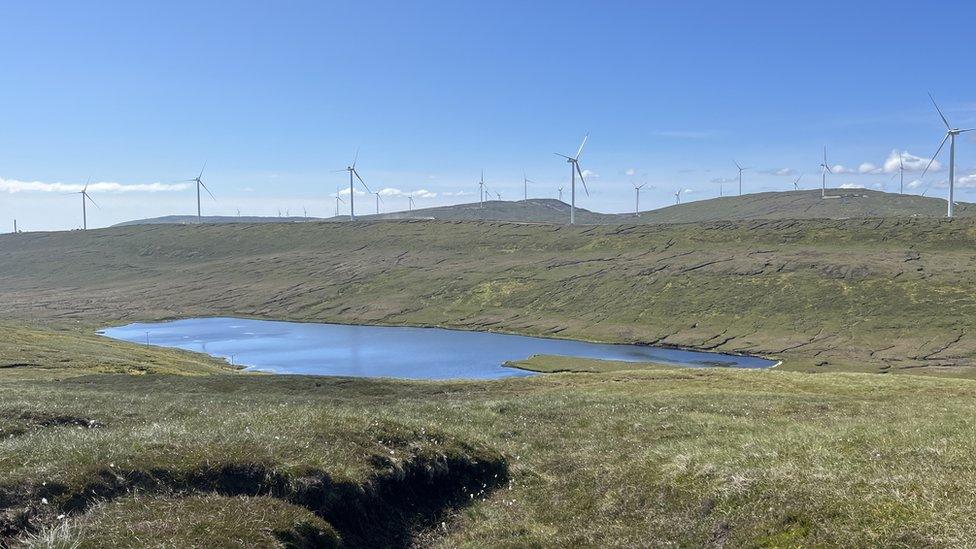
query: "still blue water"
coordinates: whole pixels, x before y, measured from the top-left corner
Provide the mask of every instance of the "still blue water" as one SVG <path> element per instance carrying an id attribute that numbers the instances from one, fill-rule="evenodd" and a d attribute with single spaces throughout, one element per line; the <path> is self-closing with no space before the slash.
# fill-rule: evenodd
<path id="1" fill-rule="evenodd" d="M 115 339 L 202 352 L 250 369 L 285 374 L 295 374 L 422 379 L 480 379 L 532 375 L 528 372 L 503 366 L 506 361 L 524 359 L 534 355 L 554 355 L 640 362 L 653 362 L 692 367 L 718 366 L 748 368 L 767 368 L 775 363 L 767 359 L 636 345 L 603 344 L 492 333 L 429 328 L 367 326 L 222 318 L 197 318 L 158 323 L 138 323 L 105 329 L 100 333 Z"/>

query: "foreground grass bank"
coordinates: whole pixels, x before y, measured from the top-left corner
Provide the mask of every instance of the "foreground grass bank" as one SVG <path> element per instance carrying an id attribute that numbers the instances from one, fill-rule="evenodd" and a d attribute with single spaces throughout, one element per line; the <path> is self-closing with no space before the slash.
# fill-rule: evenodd
<path id="1" fill-rule="evenodd" d="M 976 376 L 976 339 L 967 336 L 976 324 L 976 258 L 969 252 L 976 243 L 976 219 L 920 219 L 742 221 L 679 225 L 573 227 L 472 222 L 402 222 L 123 227 L 87 232 L 21 234 L 0 236 L 0 296 L 9 322 L 27 322 L 91 332 L 109 322 L 220 315 L 297 320 L 444 326 L 618 342 L 639 342 L 758 354 L 784 359 L 783 369 L 931 373 L 961 376 Z"/>
<path id="2" fill-rule="evenodd" d="M 163 543 L 188 546 L 221 542 L 327 545 L 339 539 L 351 545 L 388 541 L 449 547 L 518 544 L 554 546 L 967 546 L 976 544 L 976 505 L 971 487 L 976 481 L 976 382 L 903 376 L 648 368 L 642 370 L 548 375 L 499 381 L 435 383 L 222 374 L 192 378 L 186 376 L 93 374 L 52 381 L 44 374 L 32 380 L 0 370 L 0 513 L 10 544 L 80 543 L 100 546 Z M 354 518 L 336 511 L 336 500 L 355 509 Z M 386 537 L 364 538 L 364 521 Z M 439 496 L 424 503 L 412 500 L 430 489 Z"/>

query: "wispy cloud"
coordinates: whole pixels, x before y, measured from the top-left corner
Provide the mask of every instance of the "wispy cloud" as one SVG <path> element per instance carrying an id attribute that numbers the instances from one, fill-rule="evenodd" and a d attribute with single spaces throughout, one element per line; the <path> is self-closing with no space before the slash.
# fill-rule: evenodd
<path id="1" fill-rule="evenodd" d="M 582 170 L 582 172 L 583 178 L 600 178 L 599 174 L 587 169 Z"/>
<path id="2" fill-rule="evenodd" d="M 724 183 L 729 183 L 738 181 L 736 177 L 721 177 L 719 178 L 714 178 L 709 181 L 712 183 L 717 183 L 715 184 Z"/>
<path id="3" fill-rule="evenodd" d="M 869 162 L 864 162 L 859 165 L 857 171 L 858 173 L 863 175 L 872 174 L 878 174 L 882 173 L 882 168 L 880 168 L 874 164 Z"/>
<path id="4" fill-rule="evenodd" d="M 853 183 L 844 183 L 839 186 L 839 188 L 844 189 L 865 189 L 864 185 Z"/>
<path id="5" fill-rule="evenodd" d="M 113 182 L 93 182 L 88 185 L 88 191 L 94 193 L 100 192 L 117 193 L 140 192 L 170 192 L 187 190 L 191 187 L 191 183 L 178 183 L 170 184 L 157 182 L 141 184 L 124 184 Z M 85 184 L 63 183 L 48 183 L 36 181 L 29 182 L 0 178 L 0 192 L 14 193 L 25 192 L 61 192 L 65 193 L 80 192 L 85 188 Z"/>
<path id="6" fill-rule="evenodd" d="M 854 174 L 858 173 L 857 170 L 843 166 L 843 165 L 838 164 L 831 167 L 831 172 L 835 174 Z"/>
<path id="7" fill-rule="evenodd" d="M 791 168 L 781 168 L 777 169 L 773 168 L 774 169 L 761 170 L 760 173 L 777 176 L 791 176 L 796 174 L 795 170 Z"/>
<path id="8" fill-rule="evenodd" d="M 377 192 L 382 196 L 387 197 L 401 197 L 412 196 L 416 198 L 435 198 L 438 194 L 425 189 L 420 189 L 413 191 L 407 191 L 396 188 L 387 187 Z"/>
<path id="9" fill-rule="evenodd" d="M 624 174 L 627 176 L 634 176 L 637 172 L 638 171 L 634 168 L 629 168 L 625 170 Z"/>

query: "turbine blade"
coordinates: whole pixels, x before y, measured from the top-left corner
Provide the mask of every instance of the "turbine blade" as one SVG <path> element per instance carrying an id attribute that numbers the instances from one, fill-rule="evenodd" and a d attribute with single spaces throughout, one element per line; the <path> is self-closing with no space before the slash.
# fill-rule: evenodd
<path id="1" fill-rule="evenodd" d="M 204 188 L 214 201 L 216 201 L 216 199 L 215 197 L 210 190 L 206 186 L 201 180 L 199 183 L 200 184 L 202 188 Z"/>
<path id="2" fill-rule="evenodd" d="M 588 138 L 588 132 L 587 132 L 574 158 L 576 160 L 578 160 L 580 156 Z"/>
<path id="3" fill-rule="evenodd" d="M 558 156 L 559 156 L 568 160 L 572 160 L 574 159 L 570 157 L 562 154 L 560 153 L 553 153 Z"/>
<path id="4" fill-rule="evenodd" d="M 84 187 L 82 193 L 86 192 L 91 180 L 91 176 L 89 176 Z"/>
<path id="5" fill-rule="evenodd" d="M 203 176 L 201 175 L 203 174 L 207 164 L 208 160 L 205 160 L 205 162 L 202 168 L 201 169 L 200 173 L 197 177 L 199 178 Z"/>
<path id="6" fill-rule="evenodd" d="M 353 169 L 353 172 L 355 176 L 366 189 L 368 192 L 372 193 L 372 192 L 364 181 L 355 169 Z"/>
<path id="7" fill-rule="evenodd" d="M 930 92 L 929 95 L 931 101 L 937 110 L 939 114 L 947 129 L 952 129 L 949 123 L 941 110 L 934 99 Z"/>
<path id="8" fill-rule="evenodd" d="M 949 138 L 951 134 L 947 133 L 936 152 L 926 166 L 919 178 L 920 179 L 924 178 L 924 176 L 941 151 L 945 144 Z"/>
<path id="9" fill-rule="evenodd" d="M 100 207 L 87 193 L 83 193 L 83 196 L 94 205 L 96 206 L 96 208 L 100 209 Z"/>
<path id="10" fill-rule="evenodd" d="M 976 128 L 968 128 L 970 129 L 966 129 L 958 130 L 958 133 L 963 133 L 972 131 L 976 130 Z"/>
<path id="11" fill-rule="evenodd" d="M 356 152 L 354 157 L 354 161 L 351 166 L 354 170 L 356 165 L 357 164 L 359 151 L 359 147 L 357 147 Z"/>
<path id="12" fill-rule="evenodd" d="M 582 183 L 587 197 L 589 196 L 588 189 L 585 182 L 582 172 L 579 166 L 578 162 L 573 162 L 574 165 Z"/>
<path id="13" fill-rule="evenodd" d="M 738 162 L 734 160 L 734 162 L 737 167 L 741 172 L 743 169 L 739 164 Z"/>

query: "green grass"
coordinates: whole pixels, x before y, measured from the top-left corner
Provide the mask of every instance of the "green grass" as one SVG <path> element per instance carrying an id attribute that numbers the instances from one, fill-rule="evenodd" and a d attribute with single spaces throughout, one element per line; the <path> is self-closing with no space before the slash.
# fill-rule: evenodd
<path id="1" fill-rule="evenodd" d="M 508 361 L 505 366 L 541 373 L 561 373 L 565 372 L 586 373 L 600 373 L 650 368 L 662 367 L 662 365 L 648 362 L 619 361 L 611 360 L 602 360 L 550 355 L 535 355 L 524 360 Z"/>
<path id="2" fill-rule="evenodd" d="M 964 546 L 976 543 L 971 486 L 976 480 L 976 382 L 903 376 L 650 368 L 594 374 L 560 374 L 486 382 L 425 383 L 295 377 L 218 375 L 203 377 L 93 375 L 61 381 L 0 381 L 6 416 L 26 410 L 37 415 L 93 417 L 104 427 L 51 426 L 0 441 L 0 477 L 7 494 L 27 486 L 82 485 L 97 471 L 164 471 L 175 479 L 236 465 L 258 464 L 299 484 L 314 471 L 358 483 L 405 460 L 441 454 L 488 460 L 503 455 L 512 480 L 470 499 L 471 504 L 435 521 L 421 541 L 439 546 L 534 545 L 557 546 L 709 545 L 723 539 L 729 546 Z M 196 498 L 218 497 L 203 486 L 187 494 L 177 492 L 147 492 L 133 500 L 124 494 L 70 517 L 69 534 L 90 544 L 138 530 L 146 543 L 194 544 L 204 523 L 218 536 L 228 528 L 225 505 L 202 506 Z M 261 492 L 243 505 L 256 522 L 239 535 L 277 528 L 295 518 L 294 503 Z"/>
<path id="3" fill-rule="evenodd" d="M 0 295 L 8 321 L 92 331 L 108 323 L 218 315 L 312 321 L 437 326 L 616 342 L 653 343 L 764 355 L 784 360 L 783 369 L 929 373 L 972 377 L 976 342 L 967 336 L 976 326 L 976 280 L 971 249 L 976 243 L 976 219 L 921 219 L 740 221 L 682 225 L 649 225 L 577 227 L 470 222 L 399 222 L 125 227 L 86 232 L 21 234 L 0 237 Z"/>

